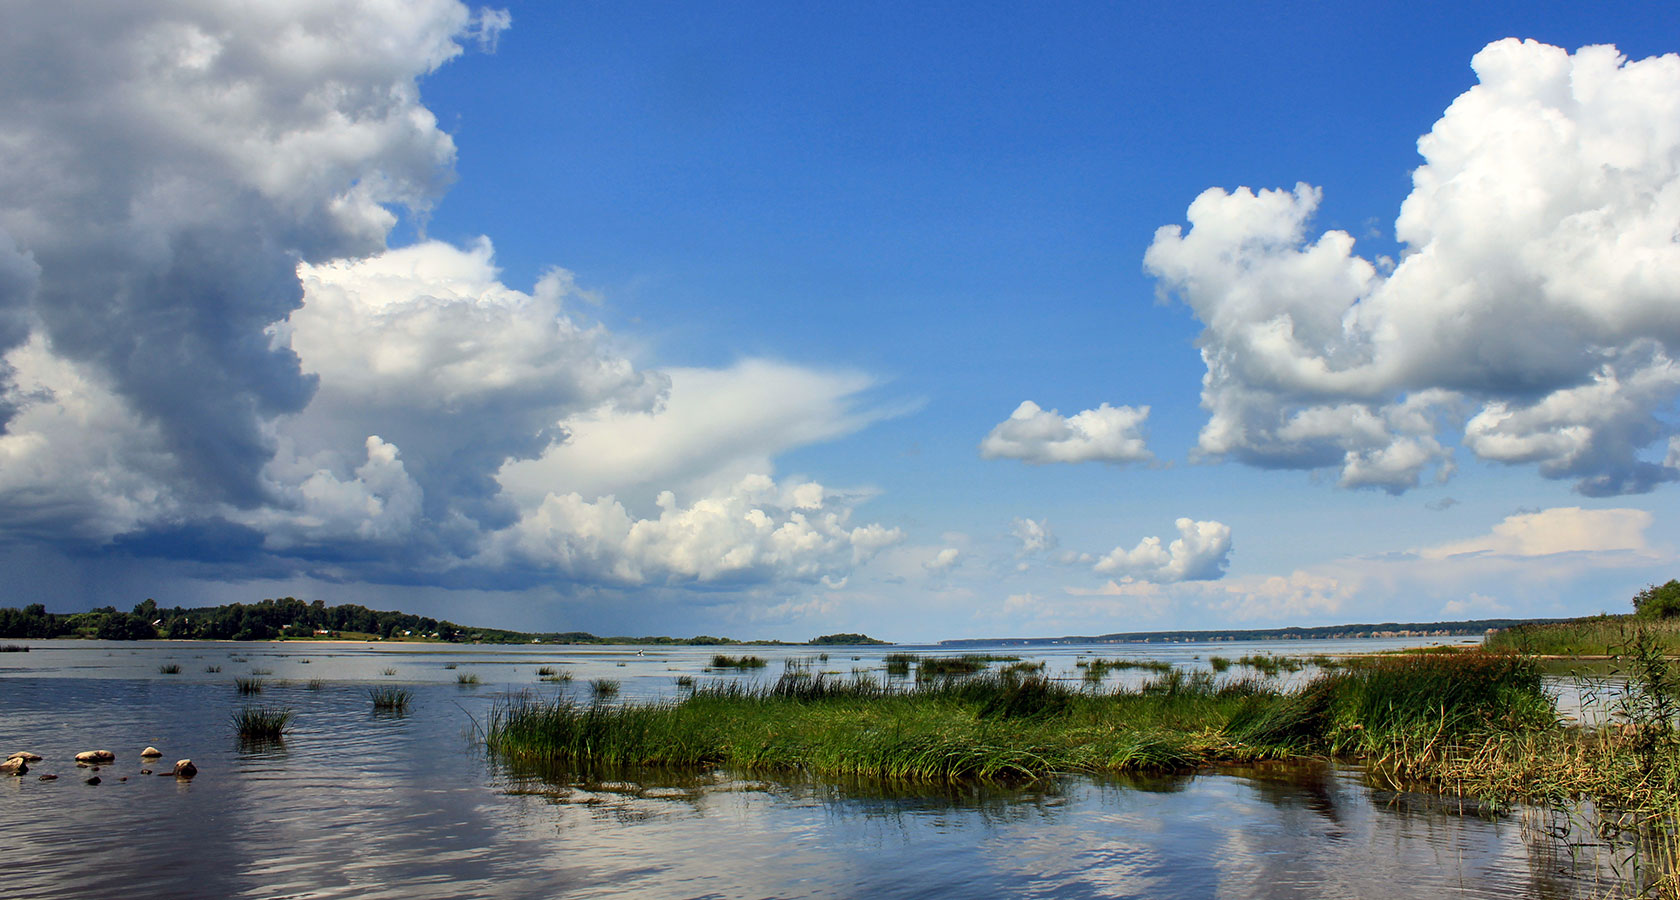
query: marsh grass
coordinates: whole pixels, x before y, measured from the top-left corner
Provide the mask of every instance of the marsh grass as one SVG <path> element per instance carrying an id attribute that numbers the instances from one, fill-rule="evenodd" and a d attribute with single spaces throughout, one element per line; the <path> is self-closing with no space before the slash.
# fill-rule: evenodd
<path id="1" fill-rule="evenodd" d="M 386 667 L 381 670 L 381 674 L 384 676 L 394 676 L 398 673 L 396 669 L 392 667 Z"/>
<path id="2" fill-rule="evenodd" d="M 406 713 L 412 699 L 412 691 L 405 688 L 380 686 L 370 689 L 369 694 L 373 709 L 377 712 Z"/>
<path id="3" fill-rule="evenodd" d="M 312 691 L 318 691 L 324 688 L 326 680 L 318 678 L 307 680 L 305 687 L 306 689 Z"/>
<path id="4" fill-rule="evenodd" d="M 887 675 L 894 677 L 905 677 L 909 675 L 911 666 L 920 658 L 915 654 L 900 652 L 886 654 L 883 659 Z"/>
<path id="5" fill-rule="evenodd" d="M 273 674 L 272 670 L 263 668 L 253 668 L 249 673 L 253 676 L 265 676 Z"/>
<path id="6" fill-rule="evenodd" d="M 159 666 L 158 669 L 159 674 L 180 674 L 181 670 L 181 666 L 177 663 L 167 663 Z"/>
<path id="7" fill-rule="evenodd" d="M 536 670 L 540 680 L 546 683 L 557 684 L 567 684 L 573 681 L 574 677 L 571 671 L 564 669 L 557 669 L 545 666 Z"/>
<path id="8" fill-rule="evenodd" d="M 617 696 L 620 690 L 620 682 L 612 679 L 595 679 L 590 682 L 592 696 L 597 700 L 606 700 Z"/>
<path id="9" fill-rule="evenodd" d="M 221 666 L 212 664 L 213 665 L 206 665 L 203 672 L 212 674 L 221 672 Z"/>
<path id="10" fill-rule="evenodd" d="M 920 658 L 916 665 L 917 680 L 925 680 L 937 678 L 957 678 L 975 675 L 987 668 L 994 657 L 970 654 L 957 657 L 928 657 Z"/>
<path id="11" fill-rule="evenodd" d="M 442 667 L 446 670 L 454 670 L 458 668 L 458 664 L 452 662 L 447 664 Z"/>
<path id="12" fill-rule="evenodd" d="M 1556 623 L 1514 626 L 1488 635 L 1483 642 L 1486 648 L 1546 656 L 1619 656 L 1636 632 L 1644 634 L 1644 639 L 1669 655 L 1680 655 L 1680 617 L 1665 619 L 1642 619 L 1629 615 L 1603 615 Z"/>
<path id="13" fill-rule="evenodd" d="M 0 645 L 0 652 L 28 652 L 30 648 L 26 645 L 10 644 Z"/>
<path id="14" fill-rule="evenodd" d="M 1223 673 L 1229 669 L 1233 663 L 1229 658 L 1215 655 L 1216 656 L 1210 656 L 1208 661 L 1212 671 L 1217 674 Z"/>
<path id="15" fill-rule="evenodd" d="M 1075 666 L 1084 670 L 1083 678 L 1087 683 L 1098 684 L 1104 681 L 1109 673 L 1115 671 L 1142 670 L 1165 674 L 1174 670 L 1173 664 L 1163 660 L 1142 658 L 1119 658 L 1115 659 L 1096 658 L 1088 660 L 1077 660 Z"/>
<path id="16" fill-rule="evenodd" d="M 1516 656 L 1397 658 L 1317 677 L 1301 688 L 1286 691 L 1261 678 L 1219 679 L 1210 672 L 1171 669 L 1130 688 L 1108 691 L 1080 690 L 1037 673 L 995 672 L 903 684 L 858 674 L 848 678 L 789 671 L 769 685 L 723 681 L 697 686 L 681 699 L 617 705 L 523 698 L 496 706 L 486 737 L 492 750 L 513 757 L 559 758 L 570 762 L 681 767 L 727 766 L 739 769 L 924 780 L 979 779 L 1019 781 L 1072 773 L 1184 770 L 1211 763 L 1306 755 L 1334 755 L 1383 765 L 1424 760 L 1430 746 L 1458 746 L 1490 734 L 1519 735 L 1547 726 L 1550 708 L 1532 664 Z"/>
<path id="17" fill-rule="evenodd" d="M 244 706 L 232 714 L 232 723 L 237 734 L 241 741 L 252 742 L 272 742 L 282 740 L 294 717 L 293 710 L 283 707 Z"/>
<path id="18" fill-rule="evenodd" d="M 236 688 L 239 694 L 244 695 L 253 695 L 262 692 L 264 685 L 263 679 L 255 677 L 236 677 L 235 682 Z"/>
<path id="19" fill-rule="evenodd" d="M 768 664 L 766 660 L 760 657 L 749 655 L 735 657 L 724 654 L 716 654 L 711 658 L 710 668 L 743 670 L 765 668 Z"/>
<path id="20" fill-rule="evenodd" d="M 474 673 L 468 672 L 458 672 L 456 678 L 457 685 L 464 686 L 475 686 L 481 683 L 479 676 Z"/>
<path id="21" fill-rule="evenodd" d="M 536 669 L 536 674 L 540 677 L 548 677 L 556 674 L 556 670 L 550 666 L 543 666 Z"/>

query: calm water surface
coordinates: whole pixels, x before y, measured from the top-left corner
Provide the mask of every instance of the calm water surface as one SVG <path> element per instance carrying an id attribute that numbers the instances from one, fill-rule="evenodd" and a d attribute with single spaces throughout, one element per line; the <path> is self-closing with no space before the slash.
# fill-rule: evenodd
<path id="1" fill-rule="evenodd" d="M 707 675 L 710 648 L 586 648 L 349 644 L 121 643 L 31 640 L 31 652 L 0 654 L 0 752 L 28 749 L 46 756 L 26 777 L 0 780 L 0 832 L 8 837 L 0 887 L 3 898 L 218 897 L 625 897 L 629 898 L 970 897 L 1300 898 L 1587 897 L 1602 892 L 1612 875 L 1606 862 L 1550 839 L 1537 813 L 1494 819 L 1463 813 L 1429 797 L 1375 792 L 1350 769 L 1293 766 L 1121 781 L 1075 778 L 1027 792 L 969 787 L 904 793 L 876 784 L 756 780 L 727 773 L 580 772 L 511 769 L 486 757 L 473 735 L 494 703 L 524 691 L 586 697 L 589 679 L 615 678 L 630 699 L 672 695 L 675 677 L 775 677 L 785 656 L 805 658 L 818 672 L 881 668 L 881 649 L 830 649 L 824 662 L 809 648 L 748 648 L 772 662 L 757 675 Z M 1049 663 L 1051 673 L 1076 677 L 1079 656 L 1155 656 L 1188 666 L 1248 652 L 1335 653 L 1351 644 L 1295 642 L 1263 645 L 1142 645 L 1008 649 Z M 296 724 L 282 745 L 241 746 L 227 720 L 249 700 L 294 709 Z M 140 774 L 139 750 L 150 743 L 166 753 L 159 769 L 190 756 L 202 771 L 192 782 Z M 404 685 L 415 695 L 404 716 L 374 714 L 366 692 L 376 685 Z M 84 749 L 112 749 L 119 757 L 92 787 L 70 759 Z M 256 673 L 266 682 L 258 698 L 240 698 L 232 681 Z M 540 665 L 573 673 L 568 686 L 538 683 Z M 1356 650 L 1407 643 L 1359 641 Z M 479 677 L 476 687 L 456 684 L 462 673 Z"/>

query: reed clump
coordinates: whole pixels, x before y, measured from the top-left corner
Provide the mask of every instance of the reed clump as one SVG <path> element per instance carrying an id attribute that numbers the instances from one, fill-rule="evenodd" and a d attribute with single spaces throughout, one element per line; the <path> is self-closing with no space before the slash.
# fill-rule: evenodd
<path id="1" fill-rule="evenodd" d="M 403 713 L 407 711 L 412 699 L 412 691 L 405 688 L 380 686 L 370 689 L 369 694 L 373 709 L 378 712 Z"/>
<path id="2" fill-rule="evenodd" d="M 235 682 L 236 688 L 239 694 L 244 695 L 252 695 L 262 692 L 264 685 L 263 679 L 256 677 L 236 677 Z"/>
<path id="3" fill-rule="evenodd" d="M 177 663 L 167 663 L 159 666 L 158 669 L 159 674 L 180 674 L 181 670 L 181 666 Z"/>
<path id="4" fill-rule="evenodd" d="M 710 667 L 717 669 L 730 669 L 741 670 L 765 668 L 768 664 L 766 660 L 758 656 L 746 655 L 737 657 L 724 654 L 716 654 L 711 658 Z"/>
<path id="5" fill-rule="evenodd" d="M 269 742 L 282 740 L 294 717 L 292 710 L 284 707 L 245 706 L 232 714 L 232 723 L 237 735 L 242 741 L 255 742 Z"/>
<path id="6" fill-rule="evenodd" d="M 481 683 L 480 677 L 477 674 L 469 672 L 458 672 L 456 676 L 456 684 L 462 686 L 475 686 Z"/>

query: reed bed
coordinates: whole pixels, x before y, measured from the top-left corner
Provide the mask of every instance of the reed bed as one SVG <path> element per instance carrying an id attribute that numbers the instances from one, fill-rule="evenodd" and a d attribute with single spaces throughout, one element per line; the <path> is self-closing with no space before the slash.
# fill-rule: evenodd
<path id="1" fill-rule="evenodd" d="M 741 670 L 765 668 L 768 664 L 766 660 L 758 656 L 746 655 L 736 657 L 724 654 L 716 654 L 711 658 L 710 667 L 717 669 L 732 669 Z"/>
<path id="2" fill-rule="evenodd" d="M 1211 763 L 1304 755 L 1331 755 L 1379 761 L 1436 741 L 1494 730 L 1514 734 L 1555 721 L 1533 665 L 1516 656 L 1399 659 L 1318 677 L 1300 689 L 1284 691 L 1255 678 L 1217 679 L 1211 672 L 1171 670 L 1132 688 L 1084 692 L 1037 674 L 992 673 L 902 685 L 863 676 L 843 678 L 789 672 L 772 684 L 715 683 L 698 686 L 680 700 L 620 705 L 526 698 L 498 706 L 491 717 L 487 741 L 499 753 L 593 763 L 666 766 L 728 766 L 740 769 L 925 780 L 971 779 L 1024 780 L 1063 774 L 1186 769 Z"/>
<path id="3" fill-rule="evenodd" d="M 1089 660 L 1077 660 L 1075 666 L 1084 670 L 1083 679 L 1089 683 L 1100 683 L 1105 680 L 1108 674 L 1113 671 L 1144 670 L 1163 674 L 1173 671 L 1173 665 L 1163 660 L 1140 658 L 1119 658 L 1113 659 L 1096 658 Z"/>
<path id="4" fill-rule="evenodd" d="M 373 709 L 377 712 L 403 713 L 407 711 L 412 699 L 412 691 L 406 688 L 390 687 L 381 686 L 370 689 L 369 694 Z"/>
<path id="5" fill-rule="evenodd" d="M 1602 615 L 1549 624 L 1515 626 L 1488 635 L 1483 642 L 1486 648 L 1547 656 L 1617 656 L 1623 651 L 1637 631 L 1670 655 L 1680 655 L 1680 617 L 1661 619 L 1640 618 L 1628 615 Z"/>

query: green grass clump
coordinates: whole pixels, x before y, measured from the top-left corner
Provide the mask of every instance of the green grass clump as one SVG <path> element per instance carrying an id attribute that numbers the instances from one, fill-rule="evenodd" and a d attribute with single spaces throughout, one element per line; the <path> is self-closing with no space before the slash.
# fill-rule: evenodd
<path id="1" fill-rule="evenodd" d="M 1122 671 L 1139 669 L 1164 674 L 1173 671 L 1174 667 L 1164 660 L 1140 658 L 1122 658 L 1114 659 L 1096 658 L 1091 660 L 1080 660 L 1075 663 L 1076 667 L 1085 669 L 1083 677 L 1086 682 L 1096 684 L 1102 683 L 1111 671 Z"/>
<path id="2" fill-rule="evenodd" d="M 290 726 L 294 714 L 289 708 L 273 707 L 246 706 L 232 714 L 232 723 L 239 738 L 244 741 L 280 741 Z"/>
<path id="3" fill-rule="evenodd" d="M 480 684 L 480 678 L 475 673 L 465 672 L 458 672 L 456 678 L 456 684 L 463 686 L 471 686 Z"/>
<path id="4" fill-rule="evenodd" d="M 167 663 L 159 666 L 158 669 L 159 674 L 179 674 L 181 671 L 181 666 L 177 663 Z"/>
<path id="5" fill-rule="evenodd" d="M 574 676 L 571 671 L 564 669 L 557 670 L 551 667 L 542 667 L 538 672 L 540 680 L 546 683 L 559 684 L 566 684 L 571 682 Z"/>
<path id="6" fill-rule="evenodd" d="M 1218 673 L 1222 673 L 1228 670 L 1232 665 L 1232 661 L 1228 658 L 1216 655 L 1209 657 L 1209 664 L 1213 672 Z"/>
<path id="7" fill-rule="evenodd" d="M 620 688 L 620 682 L 610 679 L 595 679 L 590 682 L 592 696 L 598 700 L 610 699 L 618 695 Z"/>
<path id="8" fill-rule="evenodd" d="M 918 679 L 961 677 L 973 675 L 986 669 L 991 658 L 980 655 L 964 655 L 959 657 L 935 657 L 921 658 L 917 663 L 916 670 Z"/>
<path id="9" fill-rule="evenodd" d="M 536 674 L 540 677 L 546 677 L 556 675 L 556 670 L 551 666 L 543 666 L 536 669 Z"/>
<path id="10" fill-rule="evenodd" d="M 892 677 L 907 677 L 910 671 L 910 667 L 918 661 L 919 657 L 915 654 L 899 652 L 884 655 L 884 662 L 887 674 Z"/>
<path id="11" fill-rule="evenodd" d="M 250 695 L 262 692 L 264 685 L 263 679 L 254 677 L 236 677 L 235 682 L 236 688 L 239 694 L 244 695 Z"/>
<path id="12" fill-rule="evenodd" d="M 768 665 L 767 661 L 760 657 L 749 655 L 735 657 L 724 654 L 717 654 L 712 657 L 710 668 L 743 670 L 764 668 Z"/>
<path id="13" fill-rule="evenodd" d="M 369 694 L 373 709 L 380 712 L 406 713 L 412 698 L 412 691 L 406 688 L 388 687 L 381 686 L 370 689 Z"/>

